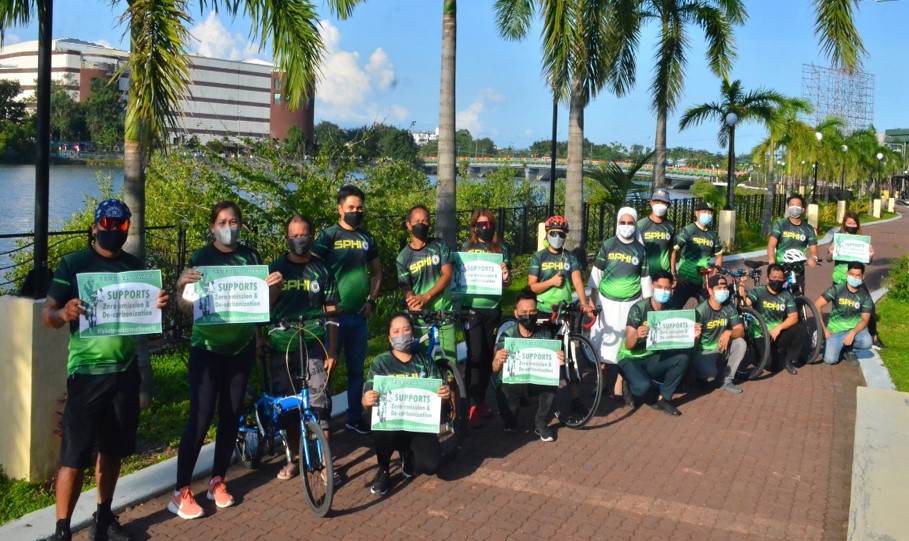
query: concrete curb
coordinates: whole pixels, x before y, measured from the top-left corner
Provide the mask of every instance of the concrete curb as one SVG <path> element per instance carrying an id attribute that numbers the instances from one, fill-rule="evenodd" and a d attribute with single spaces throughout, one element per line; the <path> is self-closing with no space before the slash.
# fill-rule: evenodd
<path id="1" fill-rule="evenodd" d="M 860 359 L 860 364 L 867 387 L 885 390 L 895 390 L 895 386 L 886 367 L 877 351 L 871 349 L 872 356 L 865 359 Z M 872 299 L 876 304 L 886 293 L 888 288 L 880 288 L 872 293 Z"/>

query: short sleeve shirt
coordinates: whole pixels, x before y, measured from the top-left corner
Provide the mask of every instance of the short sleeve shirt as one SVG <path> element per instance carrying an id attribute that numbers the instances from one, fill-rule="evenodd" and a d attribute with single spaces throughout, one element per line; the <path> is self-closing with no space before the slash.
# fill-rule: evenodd
<path id="1" fill-rule="evenodd" d="M 409 362 L 403 362 L 396 358 L 389 350 L 374 357 L 364 383 L 364 393 L 373 389 L 374 381 L 376 376 L 386 376 L 416 378 L 434 378 L 441 379 L 442 376 L 437 364 L 421 353 L 414 353 Z"/>
<path id="2" fill-rule="evenodd" d="M 831 303 L 832 307 L 827 327 L 830 332 L 835 333 L 853 330 L 861 320 L 863 314 L 870 314 L 873 307 L 873 302 L 867 291 L 860 287 L 853 294 L 846 283 L 830 287 L 822 296 L 827 302 Z"/>
<path id="3" fill-rule="evenodd" d="M 465 308 L 490 309 L 494 309 L 498 307 L 500 303 L 501 297 L 492 295 L 473 295 L 461 294 L 461 306 Z M 465 242 L 461 250 L 462 252 L 487 253 L 491 253 L 490 245 L 480 242 L 474 245 L 469 242 Z M 503 261 L 509 270 L 511 269 L 511 262 L 509 252 L 507 248 L 504 244 L 500 244 L 501 252 L 503 256 Z"/>
<path id="4" fill-rule="evenodd" d="M 553 287 L 537 295 L 538 301 L 538 309 L 547 313 L 552 311 L 552 305 L 562 302 L 571 302 L 573 287 L 571 277 L 572 273 L 582 270 L 580 264 L 575 254 L 567 250 L 553 253 L 547 248 L 536 252 L 532 257 L 528 269 L 528 276 L 536 276 L 540 282 L 545 282 L 561 272 L 564 279 L 560 287 Z"/>
<path id="5" fill-rule="evenodd" d="M 807 260 L 808 251 L 810 246 L 817 246 L 818 243 L 814 228 L 803 219 L 798 225 L 793 225 L 789 218 L 781 218 L 773 224 L 770 236 L 778 240 L 775 255 L 775 260 L 780 263 L 783 259 L 785 252 L 791 249 L 798 249 Z"/>
<path id="6" fill-rule="evenodd" d="M 346 313 L 356 313 L 361 310 L 369 295 L 369 264 L 378 257 L 378 248 L 374 237 L 364 229 L 348 230 L 336 224 L 322 230 L 313 247 L 313 254 L 325 262 L 334 275 L 340 294 L 339 308 Z"/>
<path id="7" fill-rule="evenodd" d="M 752 306 L 763 318 L 768 330 L 771 330 L 783 322 L 788 316 L 796 311 L 796 307 L 794 299 L 791 293 L 787 290 L 783 290 L 777 294 L 773 294 L 766 285 L 757 287 L 749 291 L 747 297 L 752 301 Z"/>
<path id="8" fill-rule="evenodd" d="M 647 320 L 648 313 L 654 310 L 650 299 L 642 299 L 631 306 L 629 310 L 626 325 L 636 329 L 643 325 L 648 325 Z M 635 346 L 629 350 L 626 346 L 625 336 L 622 336 L 618 356 L 618 360 L 629 358 L 635 359 L 648 357 L 653 353 L 646 351 L 646 338 L 639 338 Z"/>
<path id="9" fill-rule="evenodd" d="M 594 261 L 594 267 L 602 271 L 602 277 L 598 287 L 599 293 L 609 300 L 625 302 L 635 299 L 641 295 L 641 276 L 649 276 L 648 261 L 644 245 L 636 240 L 628 244 L 621 242 L 618 238 L 614 237 L 603 242 Z"/>
<path id="10" fill-rule="evenodd" d="M 423 294 L 430 290 L 442 278 L 442 268 L 447 264 L 453 264 L 453 257 L 447 245 L 438 239 L 431 239 L 423 248 L 416 250 L 409 245 L 405 246 L 397 256 L 396 261 L 398 284 L 402 287 L 409 287 L 416 294 Z M 451 310 L 452 305 L 450 287 L 446 287 L 442 292 L 435 296 L 425 308 L 429 310 Z"/>
<path id="11" fill-rule="evenodd" d="M 110 336 L 90 338 L 80 338 L 78 320 L 70 323 L 70 336 L 67 369 L 69 375 L 78 374 L 106 374 L 125 370 L 136 357 L 136 336 Z M 54 273 L 47 296 L 61 306 L 73 299 L 79 297 L 77 275 L 84 273 L 99 272 L 121 272 L 143 270 L 145 266 L 137 258 L 125 252 L 114 258 L 107 258 L 97 253 L 93 248 L 89 247 L 64 256 Z"/>
<path id="12" fill-rule="evenodd" d="M 284 280 L 284 285 L 279 296 L 271 308 L 271 319 L 275 321 L 304 319 L 318 317 L 323 311 L 325 306 L 337 306 L 340 296 L 333 276 L 324 263 L 316 259 L 311 259 L 305 263 L 297 263 L 290 261 L 285 255 L 269 264 L 269 272 L 280 272 Z M 299 344 L 295 329 L 285 331 L 274 331 L 269 333 L 272 348 L 276 351 L 297 351 Z M 313 343 L 318 339 L 324 342 L 325 334 L 324 329 L 316 326 L 303 332 L 304 342 Z"/>
<path id="13" fill-rule="evenodd" d="M 677 272 L 679 277 L 690 283 L 696 283 L 702 280 L 699 271 L 708 268 L 711 257 L 722 254 L 723 249 L 718 236 L 714 231 L 701 229 L 697 224 L 692 223 L 688 225 L 679 232 L 676 242 L 676 246 L 679 250 L 677 265 Z"/>
<path id="14" fill-rule="evenodd" d="M 651 275 L 660 270 L 670 272 L 670 253 L 674 246 L 675 230 L 675 225 L 671 220 L 664 218 L 659 224 L 653 221 L 649 215 L 638 221 L 638 228 L 642 236 L 646 253 L 648 258 L 649 270 Z"/>
<path id="15" fill-rule="evenodd" d="M 713 351 L 717 349 L 719 340 L 722 333 L 742 324 L 742 320 L 735 308 L 728 302 L 722 304 L 719 310 L 715 310 L 710 304 L 708 299 L 695 307 L 695 316 L 696 322 L 701 324 L 701 335 L 697 345 L 698 349 L 705 351 Z"/>

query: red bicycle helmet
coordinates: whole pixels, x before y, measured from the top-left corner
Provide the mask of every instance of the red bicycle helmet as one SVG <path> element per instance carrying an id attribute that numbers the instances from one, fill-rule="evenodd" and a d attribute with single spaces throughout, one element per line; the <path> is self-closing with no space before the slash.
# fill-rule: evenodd
<path id="1" fill-rule="evenodd" d="M 545 223 L 545 231 L 555 230 L 559 230 L 565 232 L 569 232 L 569 224 L 567 220 L 563 217 L 559 215 L 555 215 L 548 218 Z"/>

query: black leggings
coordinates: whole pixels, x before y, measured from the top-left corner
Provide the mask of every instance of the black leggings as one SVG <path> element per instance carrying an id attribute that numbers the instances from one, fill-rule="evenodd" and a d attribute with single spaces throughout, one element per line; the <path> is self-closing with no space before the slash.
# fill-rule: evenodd
<path id="1" fill-rule="evenodd" d="M 252 343 L 242 351 L 233 355 L 222 354 L 194 347 L 189 350 L 189 382 L 190 406 L 187 421 L 179 446 L 178 455 L 176 489 L 190 485 L 193 472 L 208 429 L 213 419 L 217 401 L 218 425 L 212 471 L 212 477 L 225 475 L 233 452 L 248 379 L 255 359 L 255 350 Z"/>
<path id="2" fill-rule="evenodd" d="M 494 331 L 500 322 L 501 314 L 501 308 L 487 309 L 479 309 L 473 308 L 473 313 L 462 321 L 462 327 L 464 332 L 467 349 L 467 368 L 465 372 L 465 383 L 470 401 L 475 404 L 484 401 L 491 377 L 492 360 L 494 355 L 495 339 Z"/>
<path id="3" fill-rule="evenodd" d="M 388 471 L 392 455 L 396 450 L 403 457 L 405 453 L 411 453 L 413 467 L 418 474 L 434 475 L 439 469 L 441 453 L 440 445 L 437 434 L 418 433 L 399 431 L 372 431 L 375 446 L 378 464 L 381 469 Z"/>

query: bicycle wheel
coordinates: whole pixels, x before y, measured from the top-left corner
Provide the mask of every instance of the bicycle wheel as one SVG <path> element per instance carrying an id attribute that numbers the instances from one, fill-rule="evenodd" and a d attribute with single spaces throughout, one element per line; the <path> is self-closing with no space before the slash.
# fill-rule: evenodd
<path id="1" fill-rule="evenodd" d="M 304 490 L 308 504 L 316 516 L 321 518 L 326 516 L 330 508 L 334 492 L 334 472 L 332 458 L 328 440 L 320 426 L 311 420 L 306 420 L 302 427 L 301 446 L 299 456 L 299 468 Z"/>
<path id="2" fill-rule="evenodd" d="M 517 324 L 516 320 L 512 317 L 510 317 L 502 320 L 500 323 L 496 332 L 495 343 L 498 344 L 500 338 L 504 333 L 507 330 L 516 326 Z"/>
<path id="3" fill-rule="evenodd" d="M 444 381 L 448 384 L 451 391 L 449 400 L 442 400 L 442 409 L 440 433 L 441 457 L 443 461 L 448 461 L 454 458 L 462 448 L 467 429 L 467 408 L 468 402 L 466 385 L 465 385 L 457 363 L 454 359 L 444 357 L 437 360 Z"/>
<path id="4" fill-rule="evenodd" d="M 602 371 L 598 355 L 589 341 L 582 336 L 571 334 L 569 338 L 569 350 L 566 356 L 566 363 L 562 371 L 563 378 L 556 393 L 554 408 L 556 416 L 560 422 L 571 428 L 582 428 L 594 415 L 599 405 L 602 391 Z"/>
<path id="5" fill-rule="evenodd" d="M 236 439 L 235 446 L 235 452 L 237 457 L 245 467 L 252 469 L 257 468 L 260 462 L 262 454 L 262 450 L 259 444 L 259 435 L 256 426 L 248 427 L 242 425 Z"/>
<path id="6" fill-rule="evenodd" d="M 743 336 L 748 347 L 744 358 L 737 371 L 737 377 L 748 380 L 758 378 L 768 365 L 772 353 L 770 334 L 763 319 L 759 313 L 753 309 L 748 307 L 739 308 L 745 331 Z"/>
<path id="7" fill-rule="evenodd" d="M 798 296 L 795 300 L 799 318 L 799 324 L 804 325 L 807 333 L 808 338 L 803 349 L 804 361 L 805 364 L 815 364 L 822 361 L 820 354 L 824 344 L 824 337 L 821 316 L 814 303 L 804 296 Z"/>

